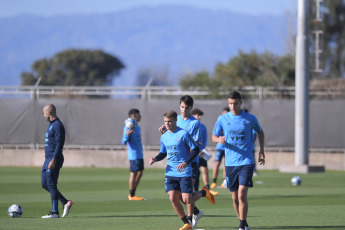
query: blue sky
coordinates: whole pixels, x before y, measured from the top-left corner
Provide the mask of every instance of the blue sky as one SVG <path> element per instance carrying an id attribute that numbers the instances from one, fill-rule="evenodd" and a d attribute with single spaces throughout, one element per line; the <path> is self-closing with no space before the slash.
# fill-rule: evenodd
<path id="1" fill-rule="evenodd" d="M 129 9 L 133 7 L 142 6 L 154 6 L 170 4 L 176 4 L 187 5 L 216 10 L 221 9 L 250 14 L 269 14 L 280 15 L 287 11 L 291 13 L 295 13 L 297 8 L 297 0 L 60 0 L 56 1 L 46 0 L 6 0 L 1 2 L 0 13 L 0 17 L 9 17 L 25 13 L 43 16 L 48 16 L 66 14 L 79 14 L 102 13 L 107 13 L 116 12 Z"/>

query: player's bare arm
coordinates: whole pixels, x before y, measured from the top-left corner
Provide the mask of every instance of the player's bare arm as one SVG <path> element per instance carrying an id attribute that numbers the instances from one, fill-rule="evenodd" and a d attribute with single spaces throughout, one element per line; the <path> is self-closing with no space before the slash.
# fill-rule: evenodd
<path id="1" fill-rule="evenodd" d="M 259 154 L 258 163 L 259 161 L 260 165 L 264 165 L 265 163 L 264 145 L 264 136 L 265 138 L 264 134 L 263 129 L 262 131 L 258 133 L 258 138 L 260 147 Z"/>
<path id="2" fill-rule="evenodd" d="M 149 161 L 150 165 L 151 165 L 156 162 L 156 159 L 153 157 L 151 157 Z"/>
<path id="3" fill-rule="evenodd" d="M 131 135 L 135 132 L 134 129 L 128 129 L 126 132 L 127 135 Z"/>
<path id="4" fill-rule="evenodd" d="M 213 134 L 212 137 L 212 141 L 216 143 L 225 144 L 225 136 L 219 136 L 219 137 Z"/>

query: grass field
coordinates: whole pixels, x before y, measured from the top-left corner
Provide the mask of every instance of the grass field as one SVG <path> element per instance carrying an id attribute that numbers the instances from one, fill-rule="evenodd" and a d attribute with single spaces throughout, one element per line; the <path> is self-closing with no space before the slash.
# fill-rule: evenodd
<path id="1" fill-rule="evenodd" d="M 46 214 L 51 210 L 50 195 L 40 187 L 40 168 L 32 168 L 0 167 L 0 229 L 30 229 L 34 230 L 45 229 L 136 229 L 179 229 L 183 224 L 173 210 L 169 200 L 164 191 L 164 169 L 146 169 L 140 185 L 137 191 L 137 195 L 148 199 L 143 201 L 127 201 L 129 169 L 75 168 L 63 168 L 60 173 L 59 188 L 66 198 L 74 200 L 74 205 L 68 217 L 57 219 L 41 219 L 41 216 Z M 301 175 L 303 185 L 295 187 L 291 185 L 290 181 L 293 174 L 285 174 L 274 171 L 260 171 L 259 177 L 254 177 L 255 187 L 249 190 L 249 208 L 248 221 L 252 230 L 259 229 L 345 229 L 345 172 L 328 171 L 324 173 L 312 173 L 305 175 Z M 196 205 L 204 212 L 204 216 L 200 221 L 196 229 L 238 229 L 238 221 L 232 206 L 229 190 L 217 188 L 221 195 L 216 196 L 216 204 L 212 205 L 205 199 L 200 199 Z M 23 217 L 12 219 L 7 216 L 7 208 L 14 203 L 18 203 L 24 208 Z M 62 205 L 59 204 L 60 214 L 62 214 Z"/>

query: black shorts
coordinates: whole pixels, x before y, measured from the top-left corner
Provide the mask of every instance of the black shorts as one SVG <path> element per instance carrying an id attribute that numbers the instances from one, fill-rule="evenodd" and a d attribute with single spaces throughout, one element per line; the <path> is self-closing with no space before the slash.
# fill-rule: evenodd
<path id="1" fill-rule="evenodd" d="M 227 186 L 230 191 L 233 192 L 238 190 L 240 184 L 241 185 L 248 187 L 253 187 L 253 183 L 252 178 L 253 174 L 254 164 L 249 164 L 251 165 L 233 166 L 227 166 L 225 167 L 226 173 Z"/>
<path id="2" fill-rule="evenodd" d="M 144 170 L 144 164 L 143 159 L 139 159 L 135 160 L 130 160 L 130 170 L 131 172 L 142 171 Z"/>
<path id="3" fill-rule="evenodd" d="M 203 158 L 201 156 L 199 159 L 199 167 L 206 167 L 207 168 L 208 167 L 207 162 L 208 161 Z"/>
<path id="4" fill-rule="evenodd" d="M 191 193 L 193 192 L 192 183 L 192 178 L 190 177 L 178 177 L 166 176 L 165 179 L 165 191 L 168 192 L 172 190 L 182 191 L 180 192 L 182 193 Z"/>

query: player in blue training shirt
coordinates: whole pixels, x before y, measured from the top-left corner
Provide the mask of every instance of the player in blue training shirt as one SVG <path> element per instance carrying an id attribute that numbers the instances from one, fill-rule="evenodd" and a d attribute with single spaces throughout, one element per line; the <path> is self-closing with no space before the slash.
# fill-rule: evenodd
<path id="1" fill-rule="evenodd" d="M 200 122 L 195 118 L 191 115 L 191 110 L 193 109 L 194 101 L 192 97 L 188 95 L 183 95 L 180 99 L 180 110 L 181 114 L 177 117 L 177 126 L 183 129 L 189 133 L 193 138 L 199 146 L 203 144 L 201 142 L 200 129 Z M 196 177 L 199 173 L 199 155 L 197 155 L 192 162 L 192 179 L 193 187 L 195 187 L 195 181 Z M 194 203 L 193 205 L 193 216 L 192 221 L 193 227 L 197 226 L 199 219 L 203 216 L 203 212 L 196 207 Z"/>
<path id="2" fill-rule="evenodd" d="M 143 150 L 141 140 L 141 131 L 140 127 L 138 123 L 141 119 L 140 111 L 137 109 L 130 109 L 127 115 L 135 121 L 135 127 L 132 129 L 127 128 L 125 124 L 123 131 L 122 145 L 127 145 L 128 151 L 128 157 L 130 164 L 129 192 L 128 199 L 136 201 L 145 199 L 143 197 L 139 197 L 135 195 L 136 189 L 138 186 L 141 178 L 143 174 L 144 167 L 143 154 Z"/>
<path id="3" fill-rule="evenodd" d="M 60 201 L 64 206 L 64 211 L 62 217 L 66 217 L 68 214 L 73 204 L 72 200 L 67 200 L 59 191 L 57 187 L 60 169 L 63 165 L 64 159 L 63 152 L 63 148 L 65 140 L 65 129 L 62 123 L 59 119 L 56 114 L 56 107 L 52 104 L 47 104 L 43 109 L 43 114 L 46 120 L 50 122 L 50 123 L 45 135 L 45 160 L 42 168 L 41 177 L 41 186 L 50 193 L 51 197 L 52 207 L 52 211 L 48 214 L 41 218 L 59 218 L 58 201 Z"/>
<path id="4" fill-rule="evenodd" d="M 214 166 L 213 173 L 213 182 L 210 187 L 212 189 L 216 187 L 217 185 L 217 180 L 219 168 L 222 160 L 225 155 L 225 145 L 223 144 L 217 143 L 216 146 L 216 153 Z M 231 110 L 227 107 L 226 106 L 223 110 L 222 115 L 227 113 Z M 224 168 L 223 175 L 223 181 L 226 177 L 226 175 L 225 170 Z M 221 187 L 224 188 L 223 183 L 222 182 Z M 222 134 L 221 136 L 223 136 Z"/>
<path id="5" fill-rule="evenodd" d="M 195 118 L 191 115 L 191 110 L 193 109 L 194 101 L 192 97 L 188 95 L 183 95 L 180 99 L 180 110 L 181 114 L 177 117 L 177 126 L 183 129 L 192 135 L 193 139 L 195 140 L 198 145 L 202 145 L 200 138 L 199 132 L 200 122 Z M 199 160 L 199 156 L 197 156 L 192 162 L 192 179 L 193 187 L 194 187 L 196 175 L 198 174 L 199 166 L 198 167 Z M 194 205 L 193 212 L 193 226 L 196 226 L 199 220 L 203 215 L 203 212 L 200 210 Z M 163 134 L 166 130 L 165 126 L 160 126 L 159 131 Z"/>
<path id="6" fill-rule="evenodd" d="M 167 131 L 161 136 L 160 143 L 161 143 L 160 152 L 157 156 L 150 159 L 150 166 L 155 162 L 160 161 L 167 157 L 167 164 L 165 176 L 165 190 L 168 194 L 171 202 L 177 214 L 181 219 L 185 225 L 179 230 L 192 229 L 192 224 L 193 204 L 202 197 L 206 197 L 212 204 L 215 204 L 215 198 L 209 191 L 207 188 L 203 188 L 201 191 L 193 192 L 192 177 L 192 169 L 191 162 L 198 154 L 200 150 L 197 144 L 189 133 L 177 126 L 177 114 L 173 109 L 164 114 L 164 125 Z M 181 193 L 182 195 L 182 199 L 187 207 L 187 216 L 186 216 L 182 205 L 180 201 Z"/>
<path id="7" fill-rule="evenodd" d="M 248 211 L 248 204 L 247 195 L 249 187 L 253 187 L 252 179 L 254 166 L 254 159 L 252 150 L 253 146 L 252 139 L 252 128 L 258 133 L 258 139 L 260 144 L 259 157 L 258 161 L 261 165 L 265 163 L 264 144 L 264 133 L 255 116 L 242 110 L 241 107 L 242 103 L 241 94 L 236 91 L 233 91 L 228 94 L 228 102 L 231 112 L 225 114 L 220 116 L 215 124 L 212 137 L 212 141 L 218 143 L 225 144 L 225 161 L 227 185 L 231 193 L 235 211 L 240 221 L 239 230 L 248 230 L 250 229 L 246 220 Z"/>

